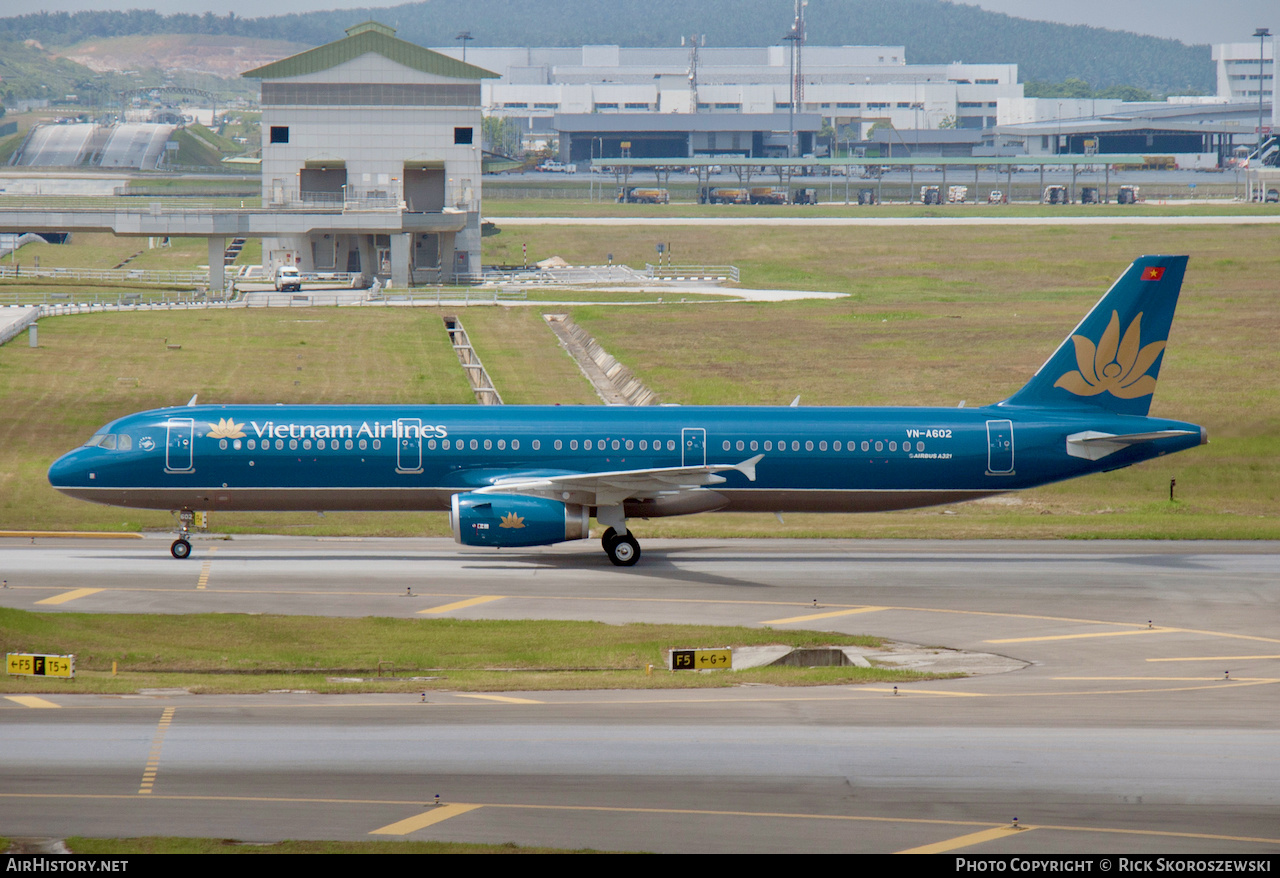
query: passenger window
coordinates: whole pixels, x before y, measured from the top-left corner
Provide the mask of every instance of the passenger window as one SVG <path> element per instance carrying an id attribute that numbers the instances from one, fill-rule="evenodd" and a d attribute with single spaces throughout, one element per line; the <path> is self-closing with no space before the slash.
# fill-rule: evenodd
<path id="1" fill-rule="evenodd" d="M 437 448 L 437 444 L 436 440 L 432 439 L 427 442 L 428 450 L 434 450 Z"/>
<path id="2" fill-rule="evenodd" d="M 220 450 L 227 450 L 228 444 L 226 439 L 222 439 L 218 441 Z"/>
<path id="3" fill-rule="evenodd" d="M 344 444 L 346 450 L 353 450 L 353 440 L 347 439 Z M 250 446 L 252 449 L 252 439 Z"/>
<path id="4" fill-rule="evenodd" d="M 554 449 L 558 451 L 562 449 L 562 441 L 558 439 L 554 441 Z"/>
<path id="5" fill-rule="evenodd" d="M 487 438 L 484 442 L 484 450 L 492 450 L 492 441 Z"/>
<path id="6" fill-rule="evenodd" d="M 593 441 L 589 439 L 584 441 L 584 450 L 593 450 Z"/>
<path id="7" fill-rule="evenodd" d="M 505 450 L 506 444 L 505 439 L 499 439 L 497 443 L 498 450 Z"/>
<path id="8" fill-rule="evenodd" d="M 866 439 L 861 442 L 861 451 L 865 452 L 869 451 L 869 443 Z"/>
<path id="9" fill-rule="evenodd" d="M 812 440 L 807 440 L 805 443 L 805 451 L 812 451 L 814 446 Z"/>
<path id="10" fill-rule="evenodd" d="M 764 443 L 764 451 L 772 451 L 772 444 L 771 440 L 766 440 Z"/>
<path id="11" fill-rule="evenodd" d="M 841 441 L 837 440 L 833 442 L 833 450 L 837 452 L 842 451 L 842 445 Z"/>
<path id="12" fill-rule="evenodd" d="M 297 440 L 291 439 L 289 442 L 289 446 L 290 450 L 297 450 Z"/>
<path id="13" fill-rule="evenodd" d="M 632 440 L 625 440 L 625 449 L 629 451 L 633 449 L 634 446 Z"/>
<path id="14" fill-rule="evenodd" d="M 373 450 L 379 450 L 381 445 L 380 440 L 378 439 L 374 439 L 372 444 Z"/>
<path id="15" fill-rule="evenodd" d="M 725 452 L 730 450 L 730 442 L 726 439 L 722 444 L 722 448 Z"/>
<path id="16" fill-rule="evenodd" d="M 475 438 L 469 441 L 469 446 L 471 450 L 478 450 L 478 442 Z"/>
<path id="17" fill-rule="evenodd" d="M 284 444 L 282 439 L 275 439 L 275 450 L 283 450 Z M 362 448 L 364 443 L 362 439 Z"/>
<path id="18" fill-rule="evenodd" d="M 827 451 L 827 443 L 824 439 L 824 441 L 820 441 L 819 446 L 820 451 Z"/>
<path id="19" fill-rule="evenodd" d="M 620 444 L 619 440 L 614 439 L 611 443 L 611 448 L 616 451 L 620 449 Z"/>
<path id="20" fill-rule="evenodd" d="M 647 440 L 639 440 L 639 450 L 643 451 L 647 450 Z"/>
<path id="21" fill-rule="evenodd" d="M 878 453 L 883 450 L 883 441 L 875 441 L 875 449 Z"/>
<path id="22" fill-rule="evenodd" d="M 889 441 L 889 450 L 892 452 L 897 451 L 897 445 L 896 441 Z"/>
<path id="23" fill-rule="evenodd" d="M 570 440 L 570 450 L 578 450 L 578 440 L 574 439 L 575 440 Z"/>
<path id="24" fill-rule="evenodd" d="M 799 451 L 800 444 L 798 440 L 793 440 L 791 443 L 791 451 Z"/>
<path id="25" fill-rule="evenodd" d="M 743 451 L 745 447 L 744 440 L 737 440 L 735 444 L 735 449 L 738 451 Z"/>
<path id="26" fill-rule="evenodd" d="M 676 444 L 674 440 L 667 440 L 667 451 L 674 451 Z"/>
<path id="27" fill-rule="evenodd" d="M 519 450 L 520 444 L 519 440 L 512 440 L 511 446 L 513 450 Z M 539 445 L 538 440 L 533 440 L 533 447 L 536 451 Z"/>
<path id="28" fill-rule="evenodd" d="M 256 440 L 252 439 L 247 440 L 247 448 L 250 450 L 256 450 Z"/>

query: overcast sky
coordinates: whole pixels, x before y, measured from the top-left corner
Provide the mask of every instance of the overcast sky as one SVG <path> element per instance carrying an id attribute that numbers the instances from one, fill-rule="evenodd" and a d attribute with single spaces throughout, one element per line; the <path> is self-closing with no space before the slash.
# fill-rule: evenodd
<path id="1" fill-rule="evenodd" d="M 1188 43 L 1247 41 L 1258 26 L 1269 27 L 1273 33 L 1280 33 L 1280 0 L 965 0 L 972 5 L 1025 18 L 1120 29 L 1178 39 Z M 24 14 L 39 8 L 51 11 L 76 11 L 86 9 L 150 8 L 164 13 L 212 11 L 219 16 L 231 11 L 242 17 L 310 11 L 327 8 L 377 7 L 394 4 L 367 0 L 349 3 L 342 0 L 273 0 L 265 4 L 260 0 L 0 0 L 0 17 Z M 784 18 L 791 5 L 790 0 L 778 0 Z M 809 0 L 813 6 L 821 5 L 825 0 Z"/>

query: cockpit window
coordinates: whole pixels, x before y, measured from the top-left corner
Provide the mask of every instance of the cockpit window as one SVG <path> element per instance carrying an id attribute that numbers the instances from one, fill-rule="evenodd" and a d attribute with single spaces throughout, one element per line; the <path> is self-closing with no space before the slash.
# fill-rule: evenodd
<path id="1" fill-rule="evenodd" d="M 125 434 L 104 434 L 100 433 L 93 436 L 85 443 L 85 447 L 99 447 L 109 450 L 132 450 L 132 440 L 130 436 Z"/>

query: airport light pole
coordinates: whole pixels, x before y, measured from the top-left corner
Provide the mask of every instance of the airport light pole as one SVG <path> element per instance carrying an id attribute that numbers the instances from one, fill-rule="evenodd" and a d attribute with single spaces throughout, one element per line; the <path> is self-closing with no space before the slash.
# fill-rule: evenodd
<path id="1" fill-rule="evenodd" d="M 474 39 L 470 31 L 461 31 L 455 37 L 455 41 L 462 41 L 462 62 L 466 63 L 466 50 L 467 42 Z"/>
<path id="2" fill-rule="evenodd" d="M 1268 28 L 1260 27 L 1255 30 L 1254 36 L 1259 38 L 1260 47 L 1259 54 L 1259 74 L 1258 87 L 1259 107 L 1257 148 L 1260 156 L 1263 139 L 1263 93 L 1265 38 L 1271 35 Z M 1276 96 L 1275 79 L 1273 74 L 1273 102 Z M 1275 66 L 1273 62 L 1273 71 Z"/>

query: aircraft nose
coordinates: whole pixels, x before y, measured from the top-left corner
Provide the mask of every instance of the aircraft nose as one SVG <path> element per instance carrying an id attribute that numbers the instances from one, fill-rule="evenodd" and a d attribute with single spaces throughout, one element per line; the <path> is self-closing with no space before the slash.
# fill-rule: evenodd
<path id="1" fill-rule="evenodd" d="M 54 462 L 49 469 L 48 476 L 49 481 L 52 486 L 59 489 L 80 486 L 85 484 L 87 480 L 87 472 L 82 451 L 78 449 L 63 455 Z"/>

